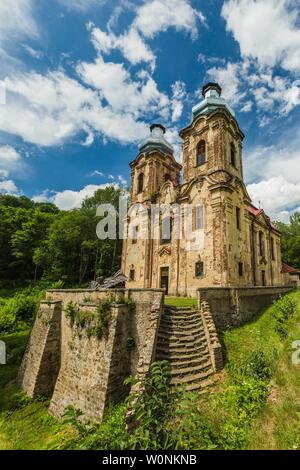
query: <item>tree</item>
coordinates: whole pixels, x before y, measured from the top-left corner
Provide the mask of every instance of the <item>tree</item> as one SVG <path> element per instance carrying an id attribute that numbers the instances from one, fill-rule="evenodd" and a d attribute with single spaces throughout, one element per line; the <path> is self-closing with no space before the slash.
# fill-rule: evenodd
<path id="1" fill-rule="evenodd" d="M 296 268 L 300 268 L 300 212 L 296 212 L 290 219 L 290 224 L 285 224 L 278 221 L 277 225 L 282 234 L 282 257 L 285 262 Z"/>

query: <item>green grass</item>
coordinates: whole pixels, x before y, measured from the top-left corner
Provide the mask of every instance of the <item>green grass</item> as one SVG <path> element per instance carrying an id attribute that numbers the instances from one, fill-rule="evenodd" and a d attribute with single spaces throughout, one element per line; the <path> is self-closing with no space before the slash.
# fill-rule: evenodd
<path id="1" fill-rule="evenodd" d="M 227 353 L 228 363 L 226 367 L 227 377 L 223 386 L 223 391 L 228 394 L 231 380 L 236 368 L 248 357 L 256 351 L 261 351 L 272 362 L 273 374 L 269 386 L 267 400 L 255 418 L 251 421 L 244 446 L 249 449 L 300 449 L 300 365 L 294 365 L 292 361 L 292 342 L 300 339 L 300 291 L 288 294 L 287 298 L 295 299 L 298 303 L 296 315 L 288 322 L 288 333 L 286 338 L 281 338 L 276 331 L 276 322 L 274 315 L 276 307 L 274 305 L 266 309 L 261 316 L 251 323 L 224 333 L 223 338 Z"/>
<path id="2" fill-rule="evenodd" d="M 189 307 L 196 308 L 198 304 L 197 299 L 192 298 L 174 297 L 165 297 L 165 305 L 169 306 L 178 307 Z"/>
<path id="3" fill-rule="evenodd" d="M 18 369 L 22 359 L 29 336 L 29 331 L 24 331 L 19 333 L 8 335 L 1 335 L 0 339 L 6 342 L 7 350 L 7 365 L 0 365 L 0 450 L 32 450 L 55 449 L 63 445 L 74 433 L 71 427 L 57 422 L 48 412 L 48 402 L 42 399 L 38 400 L 31 400 L 22 392 L 16 387 L 15 380 Z"/>

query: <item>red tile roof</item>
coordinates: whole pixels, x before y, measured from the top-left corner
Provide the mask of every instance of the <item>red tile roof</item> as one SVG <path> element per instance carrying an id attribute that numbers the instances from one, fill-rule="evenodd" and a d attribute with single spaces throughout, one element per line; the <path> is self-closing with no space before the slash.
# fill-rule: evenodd
<path id="1" fill-rule="evenodd" d="M 257 208 L 252 204 L 251 203 L 248 207 L 248 211 L 255 217 L 257 217 L 262 214 L 264 214 L 267 220 L 267 224 L 274 230 L 278 232 L 280 232 L 278 228 L 274 225 L 269 217 L 264 213 L 263 209 L 259 209 Z"/>
<path id="2" fill-rule="evenodd" d="M 248 206 L 248 208 L 249 212 L 253 214 L 256 217 L 262 213 L 263 212 L 262 209 L 259 209 L 252 205 Z"/>
<path id="3" fill-rule="evenodd" d="M 292 267 L 287 264 L 283 262 L 282 265 L 282 273 L 296 274 L 300 274 L 300 270 L 297 269 Z"/>

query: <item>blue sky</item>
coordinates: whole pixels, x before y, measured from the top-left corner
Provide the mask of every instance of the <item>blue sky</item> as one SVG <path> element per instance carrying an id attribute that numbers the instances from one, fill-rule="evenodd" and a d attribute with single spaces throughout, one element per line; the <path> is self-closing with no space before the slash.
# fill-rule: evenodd
<path id="1" fill-rule="evenodd" d="M 53 200 L 62 210 L 80 206 L 82 199 L 99 187 L 113 183 L 126 186 L 130 179 L 128 163 L 136 157 L 139 142 L 147 135 L 149 124 L 159 121 L 168 128 L 167 137 L 175 147 L 177 159 L 181 159 L 179 132 L 191 120 L 191 109 L 201 98 L 201 89 L 207 80 L 218 81 L 223 88 L 223 94 L 235 111 L 240 126 L 246 135 L 244 146 L 244 172 L 249 191 L 255 203 L 260 203 L 273 218 L 286 221 L 291 213 L 300 210 L 300 29 L 298 0 L 116 0 L 0 0 L 0 191 L 15 194 L 24 194 L 37 200 Z"/>

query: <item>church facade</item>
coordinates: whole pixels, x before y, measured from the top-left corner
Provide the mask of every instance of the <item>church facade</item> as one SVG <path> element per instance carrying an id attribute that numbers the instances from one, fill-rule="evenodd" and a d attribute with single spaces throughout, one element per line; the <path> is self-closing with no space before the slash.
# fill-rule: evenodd
<path id="1" fill-rule="evenodd" d="M 175 159 L 172 146 L 165 140 L 165 128 L 159 124 L 151 126 L 151 134 L 142 144 L 135 160 L 130 164 L 132 172 L 131 191 L 131 204 L 128 221 L 128 236 L 124 241 L 122 261 L 122 270 L 127 278 L 127 288 L 165 288 L 168 295 L 195 297 L 198 288 L 218 287 L 281 286 L 283 282 L 281 252 L 281 235 L 264 211 L 255 207 L 252 203 L 246 188 L 243 177 L 242 145 L 244 137 L 233 111 L 221 95 L 222 90 L 218 84 L 210 83 L 203 88 L 203 101 L 193 108 L 191 124 L 179 132 L 183 142 L 182 167 Z M 176 207 L 169 211 L 161 210 L 157 219 L 150 216 L 132 229 L 135 221 L 129 218 L 139 205 L 149 215 L 154 203 L 158 207 Z M 187 211 L 189 223 L 185 225 Z"/>

